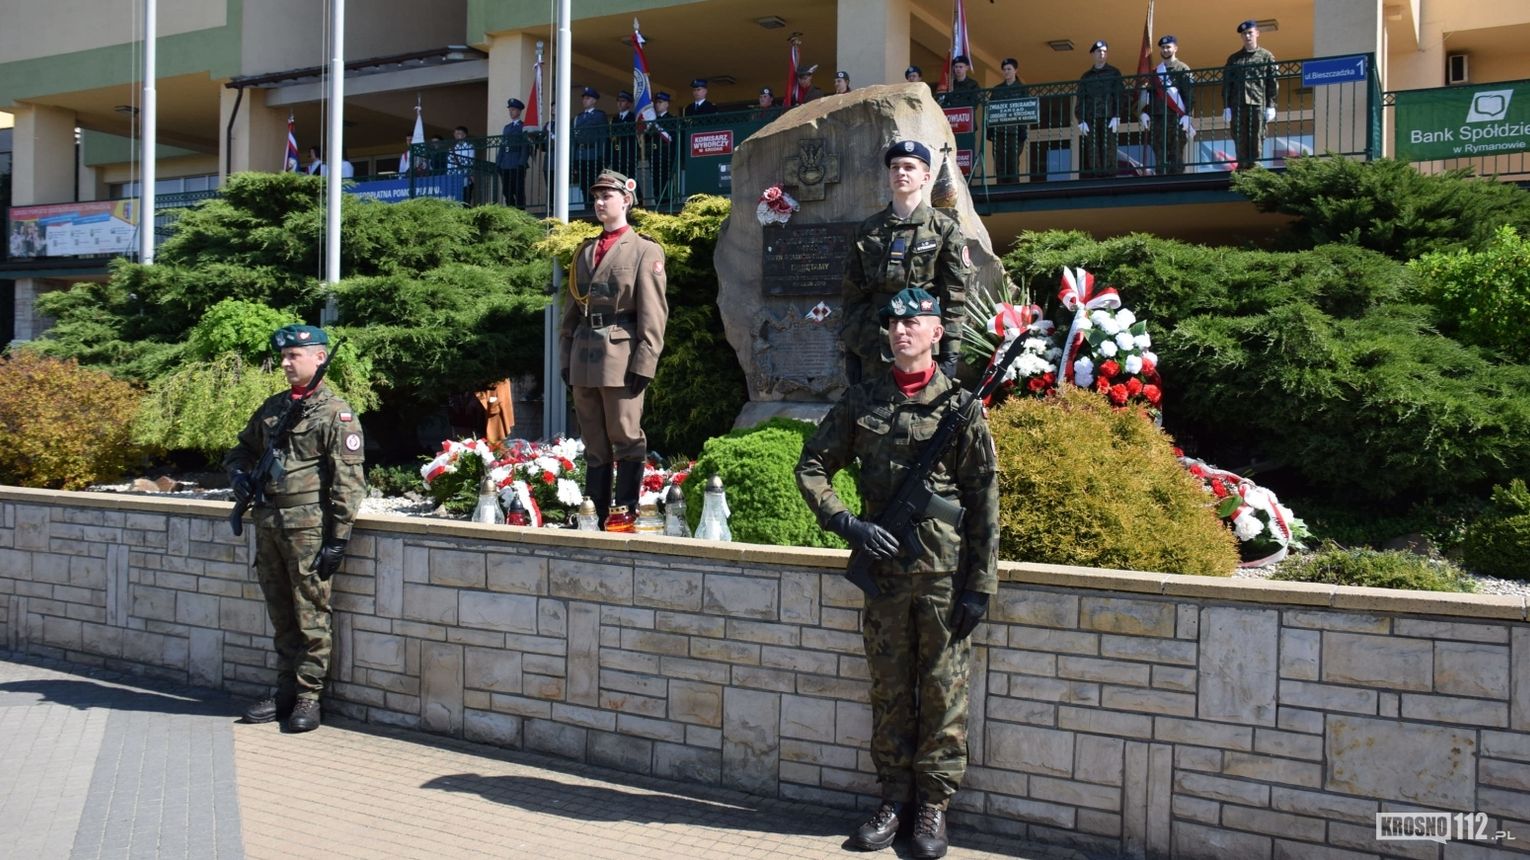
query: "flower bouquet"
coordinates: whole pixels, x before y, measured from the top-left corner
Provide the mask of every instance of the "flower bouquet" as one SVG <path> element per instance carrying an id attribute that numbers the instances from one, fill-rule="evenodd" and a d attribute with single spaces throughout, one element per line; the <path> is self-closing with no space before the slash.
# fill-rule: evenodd
<path id="1" fill-rule="evenodd" d="M 1096 290 L 1093 275 L 1082 268 L 1064 269 L 1058 297 L 1065 308 L 1074 315 L 1063 345 L 1061 363 L 1065 377 L 1079 387 L 1090 388 L 1106 396 L 1116 408 L 1138 403 L 1154 413 L 1160 408 L 1162 395 L 1157 368 L 1157 356 L 1149 350 L 1151 339 L 1146 326 L 1130 309 L 1123 307 L 1117 291 L 1111 286 Z"/>
<path id="2" fill-rule="evenodd" d="M 1043 397 L 1055 393 L 1057 381 L 1057 361 L 1061 354 L 1054 335 L 1054 323 L 1043 319 L 1039 306 L 998 303 L 987 330 L 1000 338 L 989 365 L 1005 354 L 1015 340 L 1023 338 L 1021 352 L 1007 370 L 1001 384 L 987 400 L 984 406 L 995 406 L 1017 392 L 1024 396 Z"/>
<path id="3" fill-rule="evenodd" d="M 585 467 L 582 440 L 559 438 L 550 443 L 508 438 L 502 442 L 489 473 L 498 491 L 502 508 L 511 509 L 513 498 L 527 514 L 527 525 L 538 527 L 545 525 L 563 526 L 569 523 L 582 502 Z"/>
<path id="4" fill-rule="evenodd" d="M 765 189 L 759 199 L 756 211 L 757 219 L 762 225 L 785 224 L 800 207 L 798 201 L 784 191 L 780 185 L 774 185 Z"/>
<path id="5" fill-rule="evenodd" d="M 1274 493 L 1247 478 L 1216 468 L 1198 459 L 1186 457 L 1181 453 L 1178 458 L 1191 474 L 1201 480 L 1203 486 L 1213 498 L 1218 516 L 1226 522 L 1238 539 L 1243 568 L 1261 567 L 1284 560 L 1292 546 L 1300 548 L 1304 539 L 1310 536 L 1305 524 L 1288 508 L 1282 505 Z"/>
<path id="6" fill-rule="evenodd" d="M 458 441 L 451 440 L 443 441 L 440 452 L 422 466 L 420 472 L 429 494 L 434 501 L 454 515 L 465 516 L 471 513 L 477 502 L 479 486 L 496 456 L 486 440 L 470 438 Z"/>

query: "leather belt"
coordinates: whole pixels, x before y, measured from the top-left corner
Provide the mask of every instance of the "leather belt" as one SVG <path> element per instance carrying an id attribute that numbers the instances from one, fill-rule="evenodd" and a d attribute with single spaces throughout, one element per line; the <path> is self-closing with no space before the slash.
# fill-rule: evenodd
<path id="1" fill-rule="evenodd" d="M 636 324 L 636 314 L 630 313 L 589 313 L 587 317 L 588 323 L 591 328 L 603 328 L 615 325 L 623 326 Z"/>
<path id="2" fill-rule="evenodd" d="M 320 503 L 322 495 L 317 491 L 312 492 L 285 494 L 269 495 L 266 500 L 269 505 L 279 508 L 287 508 Z"/>

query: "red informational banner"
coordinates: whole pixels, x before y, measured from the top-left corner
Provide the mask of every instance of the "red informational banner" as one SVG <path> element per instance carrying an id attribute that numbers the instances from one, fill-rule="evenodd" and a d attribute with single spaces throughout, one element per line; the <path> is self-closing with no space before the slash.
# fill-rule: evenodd
<path id="1" fill-rule="evenodd" d="M 116 255 L 132 250 L 136 239 L 137 199 L 12 207 L 9 211 L 9 253 L 14 260 L 47 257 Z"/>
<path id="2" fill-rule="evenodd" d="M 973 150 L 967 149 L 960 149 L 956 151 L 956 163 L 963 175 L 970 175 L 972 169 L 973 157 Z"/>
<path id="3" fill-rule="evenodd" d="M 953 133 L 958 134 L 973 133 L 975 129 L 975 109 L 971 106 L 943 108 Z"/>
<path id="4" fill-rule="evenodd" d="M 732 130 L 718 130 L 720 131 L 697 132 L 690 134 L 690 149 L 692 157 L 731 155 L 734 150 L 734 135 Z"/>

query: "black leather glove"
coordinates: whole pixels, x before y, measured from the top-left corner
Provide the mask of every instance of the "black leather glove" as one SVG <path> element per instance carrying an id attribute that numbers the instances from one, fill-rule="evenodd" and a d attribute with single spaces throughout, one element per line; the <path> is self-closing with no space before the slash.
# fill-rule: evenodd
<path id="1" fill-rule="evenodd" d="M 625 374 L 625 384 L 630 394 L 634 396 L 640 394 L 647 388 L 651 381 L 651 377 L 644 376 L 630 371 Z"/>
<path id="2" fill-rule="evenodd" d="M 345 540 L 332 539 L 325 542 L 315 560 L 315 568 L 320 579 L 327 581 L 339 571 L 345 555 L 347 543 Z"/>
<path id="3" fill-rule="evenodd" d="M 892 534 L 876 524 L 860 520 L 847 511 L 841 511 L 833 516 L 827 526 L 829 530 L 843 538 L 854 550 L 863 552 L 875 559 L 890 559 L 896 557 L 900 551 L 899 541 Z"/>
<path id="4" fill-rule="evenodd" d="M 567 367 L 561 369 L 560 376 L 563 383 L 566 387 L 570 385 L 570 373 Z"/>
<path id="5" fill-rule="evenodd" d="M 233 473 L 230 484 L 235 500 L 240 504 L 246 504 L 255 498 L 258 488 L 253 477 L 242 469 Z"/>
<path id="6" fill-rule="evenodd" d="M 861 382 L 863 375 L 863 364 L 859 355 L 847 352 L 845 356 L 845 367 L 847 382 L 851 385 L 855 385 Z"/>
<path id="7" fill-rule="evenodd" d="M 950 623 L 953 644 L 962 641 L 972 634 L 987 611 L 990 595 L 969 590 L 963 590 L 958 597 L 952 612 Z"/>
<path id="8" fill-rule="evenodd" d="M 942 352 L 939 357 L 938 362 L 938 367 L 940 371 L 950 379 L 956 379 L 958 360 L 959 362 L 959 353 L 954 350 L 946 352 Z"/>

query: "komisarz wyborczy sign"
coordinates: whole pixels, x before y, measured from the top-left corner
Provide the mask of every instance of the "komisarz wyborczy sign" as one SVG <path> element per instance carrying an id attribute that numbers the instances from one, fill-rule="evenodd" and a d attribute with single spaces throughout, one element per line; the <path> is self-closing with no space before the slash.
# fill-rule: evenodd
<path id="1" fill-rule="evenodd" d="M 1487 156 L 1530 151 L 1530 81 L 1397 92 L 1396 97 L 1396 157 L 1409 162 Z"/>

